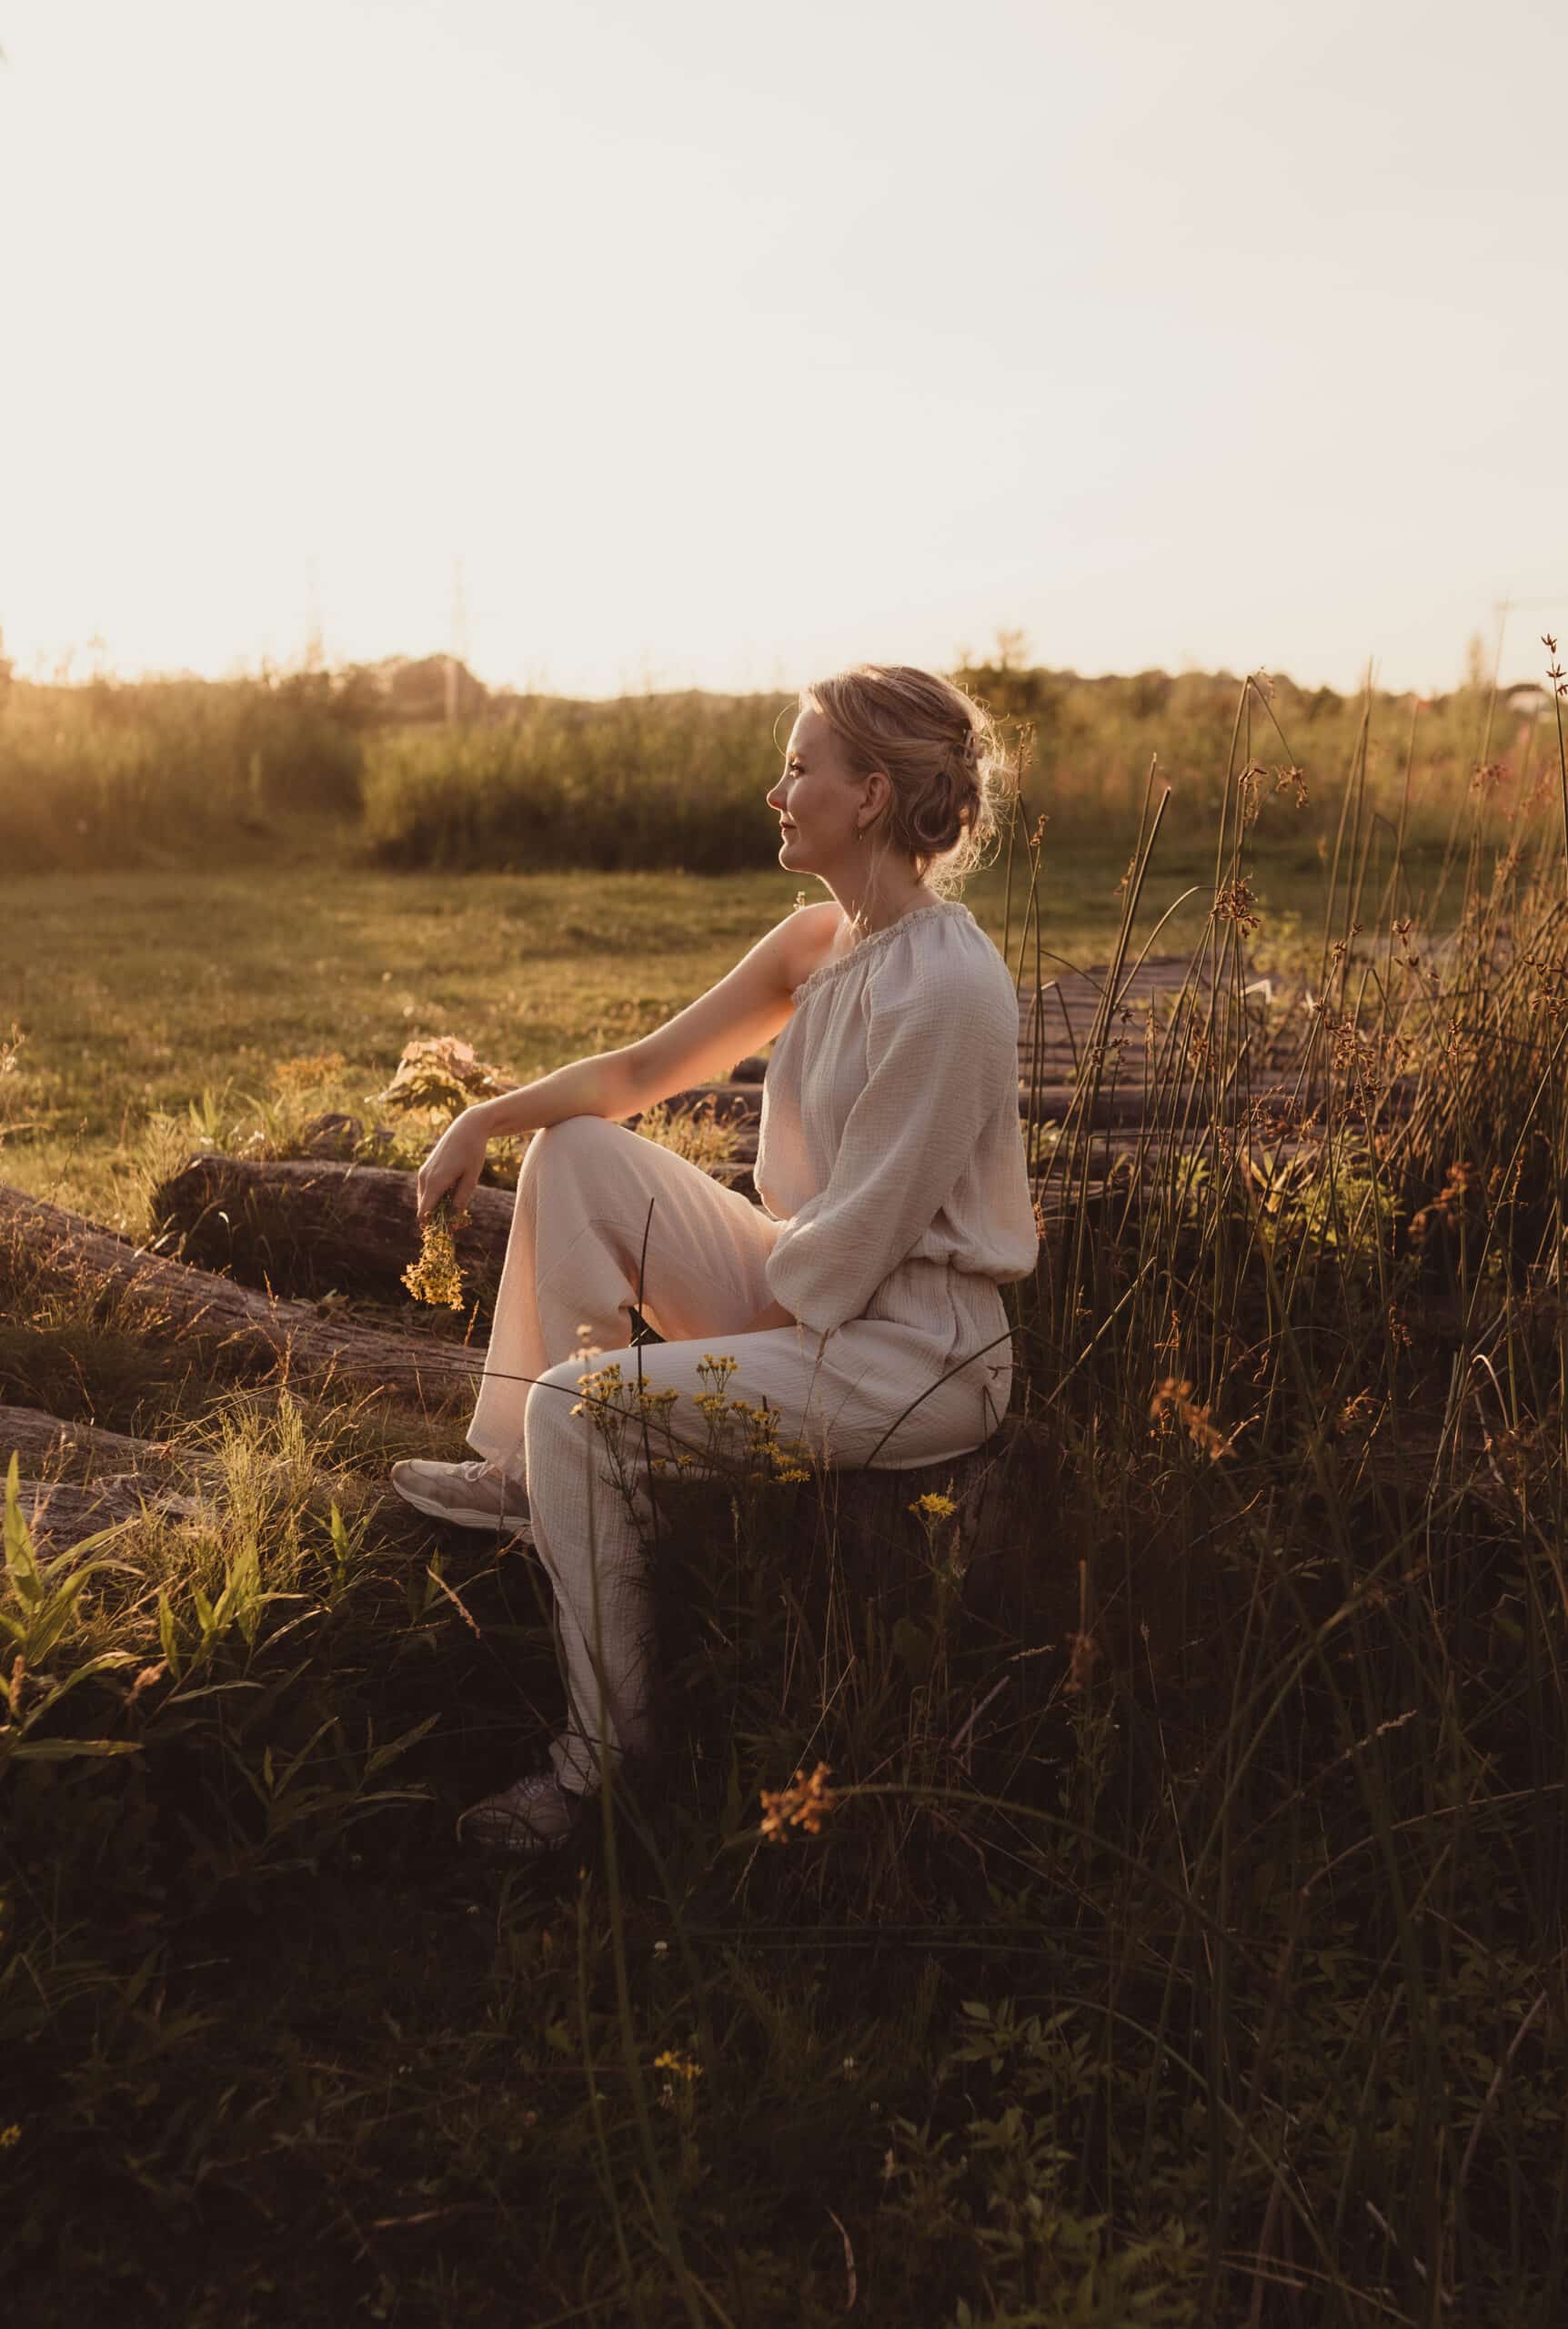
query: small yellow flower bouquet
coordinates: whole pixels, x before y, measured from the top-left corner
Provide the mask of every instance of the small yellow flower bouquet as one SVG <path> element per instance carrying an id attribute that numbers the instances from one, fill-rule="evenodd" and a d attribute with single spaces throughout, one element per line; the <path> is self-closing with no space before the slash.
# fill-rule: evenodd
<path id="1" fill-rule="evenodd" d="M 461 1307 L 463 1299 L 461 1272 L 456 1250 L 454 1234 L 465 1216 L 455 1216 L 449 1195 L 442 1195 L 422 1225 L 419 1255 L 404 1273 L 402 1282 L 417 1300 L 437 1306 Z"/>

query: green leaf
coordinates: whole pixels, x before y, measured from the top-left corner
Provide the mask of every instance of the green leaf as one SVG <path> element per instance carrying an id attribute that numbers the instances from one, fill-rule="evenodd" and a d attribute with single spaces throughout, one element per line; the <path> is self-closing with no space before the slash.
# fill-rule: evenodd
<path id="1" fill-rule="evenodd" d="M 4 1532 L 5 1561 L 9 1578 L 20 1599 L 30 1608 L 43 1597 L 44 1588 L 29 1529 L 21 1509 L 19 1455 L 13 1451 L 5 1481 Z"/>
<path id="2" fill-rule="evenodd" d="M 435 1728 L 440 1719 L 438 1711 L 427 1717 L 401 1737 L 370 1751 L 366 1763 L 364 1776 L 367 1780 L 414 1746 Z"/>
<path id="3" fill-rule="evenodd" d="M 158 1632 L 161 1651 L 171 1677 L 177 1682 L 180 1679 L 181 1668 L 178 1653 L 177 1637 L 172 1608 L 166 1591 L 160 1589 L 158 1604 Z"/>

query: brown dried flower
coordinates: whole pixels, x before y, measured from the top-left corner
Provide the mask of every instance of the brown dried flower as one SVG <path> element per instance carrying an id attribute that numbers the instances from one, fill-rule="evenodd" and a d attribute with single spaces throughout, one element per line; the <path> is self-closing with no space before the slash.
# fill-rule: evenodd
<path id="1" fill-rule="evenodd" d="M 1202 1448 L 1212 1461 L 1232 1452 L 1232 1439 L 1221 1433 L 1211 1420 L 1211 1402 L 1199 1406 L 1191 1398 L 1194 1386 L 1191 1379 L 1167 1376 L 1156 1387 L 1150 1408 L 1150 1420 L 1155 1427 L 1163 1427 L 1168 1417 L 1174 1417 L 1186 1429 L 1194 1445 Z"/>
<path id="2" fill-rule="evenodd" d="M 1221 888 L 1211 911 L 1211 918 L 1217 921 L 1228 921 L 1237 925 L 1246 935 L 1261 927 L 1261 918 L 1248 880 L 1242 875 Z"/>

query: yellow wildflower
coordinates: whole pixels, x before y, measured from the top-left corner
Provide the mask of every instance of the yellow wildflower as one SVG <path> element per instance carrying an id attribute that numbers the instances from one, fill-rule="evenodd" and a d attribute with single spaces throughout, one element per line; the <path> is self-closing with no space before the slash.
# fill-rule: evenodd
<path id="1" fill-rule="evenodd" d="M 701 2065 L 690 2055 L 678 2050 L 667 2050 L 655 2058 L 653 2067 L 666 2071 L 688 2085 L 703 2075 Z"/>
<path id="2" fill-rule="evenodd" d="M 443 1195 L 422 1225 L 419 1257 L 404 1272 L 402 1282 L 416 1298 L 431 1306 L 462 1307 L 462 1283 L 453 1235 L 456 1225 L 449 1197 Z"/>
<path id="3" fill-rule="evenodd" d="M 918 1515 L 935 1519 L 951 1517 L 959 1507 L 953 1499 L 940 1493 L 930 1492 L 911 1502 L 907 1508 Z"/>
<path id="4" fill-rule="evenodd" d="M 779 1791 L 761 1790 L 759 1799 L 763 1813 L 759 1831 L 768 1840 L 785 1841 L 787 1826 L 801 1828 L 813 1836 L 819 1833 L 822 1820 L 839 1807 L 839 1797 L 825 1785 L 832 1768 L 819 1761 L 809 1780 L 802 1768 L 798 1768 L 789 1787 Z"/>
<path id="5" fill-rule="evenodd" d="M 1232 1453 L 1234 1436 L 1228 1437 L 1211 1422 L 1211 1403 L 1196 1404 L 1191 1396 L 1194 1387 L 1192 1380 L 1168 1376 L 1157 1386 L 1149 1410 L 1151 1424 L 1162 1428 L 1173 1416 L 1186 1429 L 1194 1445 L 1201 1448 L 1212 1462 Z"/>

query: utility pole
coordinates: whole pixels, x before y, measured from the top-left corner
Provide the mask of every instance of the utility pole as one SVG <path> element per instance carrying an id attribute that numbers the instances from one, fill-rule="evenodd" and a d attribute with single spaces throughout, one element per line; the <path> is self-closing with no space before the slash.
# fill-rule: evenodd
<path id="1" fill-rule="evenodd" d="M 448 723 L 455 721 L 458 713 L 458 670 L 467 663 L 467 630 L 464 561 L 460 554 L 453 559 L 450 630 L 450 650 L 447 658 L 446 677 L 446 717 Z"/>
<path id="2" fill-rule="evenodd" d="M 320 589 L 320 564 L 318 553 L 313 552 L 307 555 L 306 564 L 306 620 L 305 663 L 307 670 L 315 670 L 323 667 L 325 661 Z"/>

